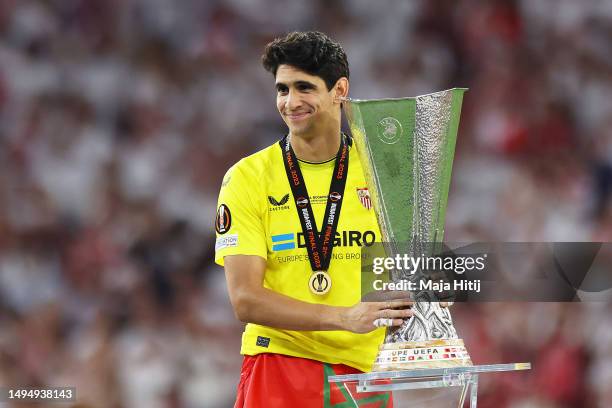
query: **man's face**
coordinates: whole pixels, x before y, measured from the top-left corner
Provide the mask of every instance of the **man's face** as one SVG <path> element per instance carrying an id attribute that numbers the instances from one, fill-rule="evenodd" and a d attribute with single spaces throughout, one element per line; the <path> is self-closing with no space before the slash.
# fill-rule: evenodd
<path id="1" fill-rule="evenodd" d="M 317 131 L 339 120 L 339 102 L 336 97 L 337 91 L 334 87 L 329 92 L 322 78 L 308 74 L 295 67 L 283 64 L 278 67 L 276 75 L 277 105 L 278 110 L 289 129 L 292 135 L 301 136 L 315 135 Z"/>

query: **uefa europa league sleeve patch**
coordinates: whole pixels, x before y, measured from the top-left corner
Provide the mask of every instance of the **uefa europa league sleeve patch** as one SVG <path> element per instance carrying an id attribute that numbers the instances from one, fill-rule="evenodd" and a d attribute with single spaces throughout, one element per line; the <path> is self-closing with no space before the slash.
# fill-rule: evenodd
<path id="1" fill-rule="evenodd" d="M 228 206 L 222 203 L 218 208 L 215 221 L 215 229 L 218 234 L 225 234 L 230 230 L 231 226 L 232 219 L 230 210 Z"/>

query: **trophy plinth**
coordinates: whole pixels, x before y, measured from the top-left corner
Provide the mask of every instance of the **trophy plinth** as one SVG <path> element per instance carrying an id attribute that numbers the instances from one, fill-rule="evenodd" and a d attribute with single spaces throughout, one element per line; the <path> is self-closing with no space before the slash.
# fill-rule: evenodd
<path id="1" fill-rule="evenodd" d="M 366 393 L 386 391 L 412 391 L 417 392 L 429 389 L 454 387 L 461 389 L 455 402 L 456 407 L 463 408 L 465 402 L 469 401 L 470 408 L 477 408 L 477 398 L 479 378 L 482 375 L 491 375 L 502 372 L 513 372 L 531 369 L 531 363 L 512 363 L 506 364 L 477 365 L 465 367 L 431 368 L 424 368 L 365 373 L 361 374 L 335 375 L 328 378 L 329 382 L 344 386 L 349 399 L 357 405 L 357 401 L 364 396 L 360 393 Z"/>

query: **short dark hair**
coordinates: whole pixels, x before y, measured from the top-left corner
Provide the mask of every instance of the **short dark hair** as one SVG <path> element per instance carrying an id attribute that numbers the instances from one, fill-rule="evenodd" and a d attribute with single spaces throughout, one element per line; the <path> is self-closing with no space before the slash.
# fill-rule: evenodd
<path id="1" fill-rule="evenodd" d="M 263 67 L 275 76 L 279 66 L 283 64 L 295 67 L 309 74 L 321 77 L 330 91 L 340 77 L 349 77 L 349 69 L 347 57 L 341 45 L 329 38 L 326 34 L 316 31 L 307 32 L 292 32 L 284 37 L 275 39 L 266 46 L 262 59 Z"/>

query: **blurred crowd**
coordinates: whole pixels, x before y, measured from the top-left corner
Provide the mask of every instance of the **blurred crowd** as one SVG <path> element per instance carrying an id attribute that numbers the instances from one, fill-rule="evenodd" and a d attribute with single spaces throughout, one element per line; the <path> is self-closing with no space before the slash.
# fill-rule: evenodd
<path id="1" fill-rule="evenodd" d="M 222 269 L 213 263 L 213 219 L 222 175 L 236 160 L 278 140 L 285 130 L 275 109 L 273 79 L 259 65 L 265 43 L 288 31 L 311 29 L 325 31 L 344 45 L 351 68 L 351 96 L 364 99 L 418 95 L 457 86 L 471 88 L 465 96 L 447 215 L 446 238 L 452 241 L 610 241 L 612 234 L 612 6 L 608 1 L 537 0 L 383 1 L 352 0 L 318 1 L 230 0 L 226 1 L 116 0 L 3 0 L 0 4 L 0 384 L 76 386 L 81 408 L 231 407 L 241 364 L 239 353 L 241 327 L 229 306 Z M 608 303 L 454 305 L 456 325 L 477 363 L 533 361 L 535 369 L 526 374 L 491 376 L 481 382 L 479 407 L 612 407 L 612 316 Z"/>

